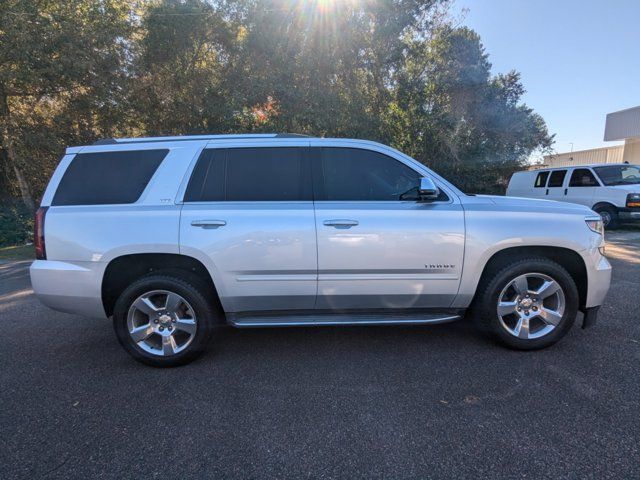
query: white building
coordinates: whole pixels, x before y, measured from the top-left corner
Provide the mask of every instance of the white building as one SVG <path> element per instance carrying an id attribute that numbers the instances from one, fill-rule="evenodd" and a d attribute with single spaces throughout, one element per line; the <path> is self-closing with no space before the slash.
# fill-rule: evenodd
<path id="1" fill-rule="evenodd" d="M 549 155 L 543 157 L 543 162 L 534 166 L 533 168 L 554 167 L 600 163 L 618 163 L 627 162 L 631 164 L 640 164 L 640 106 L 608 114 L 606 118 L 604 141 L 615 141 L 624 140 L 624 145 L 620 145 Z"/>

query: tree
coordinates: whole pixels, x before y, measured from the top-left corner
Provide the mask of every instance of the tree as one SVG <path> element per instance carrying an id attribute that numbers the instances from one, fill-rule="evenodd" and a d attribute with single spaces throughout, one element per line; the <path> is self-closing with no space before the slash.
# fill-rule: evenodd
<path id="1" fill-rule="evenodd" d="M 196 133 L 222 131 L 231 128 L 233 122 L 232 77 L 233 62 L 237 39 L 240 34 L 238 25 L 223 16 L 223 12 L 204 0 L 166 0 L 147 7 L 142 14 L 139 38 L 134 48 L 132 108 L 136 111 L 142 129 L 149 134 L 178 133 Z"/>
<path id="2" fill-rule="evenodd" d="M 114 132 L 117 128 L 122 94 L 120 82 L 124 77 L 125 54 L 129 35 L 131 9 L 128 1 L 120 0 L 68 0 L 64 2 L 41 0 L 5 0 L 0 5 L 0 140 L 2 167 L 1 185 L 6 192 L 15 181 L 24 206 L 32 210 L 34 205 L 26 170 L 33 169 L 41 176 L 48 176 L 50 169 L 39 171 L 38 155 L 49 155 L 52 150 L 58 152 L 70 140 L 91 138 L 98 133 Z"/>
<path id="3" fill-rule="evenodd" d="M 86 144 L 99 137 L 168 134 L 271 131 L 365 138 L 390 143 L 466 187 L 497 192 L 500 182 L 537 150 L 548 148 L 553 141 L 542 118 L 521 102 L 524 89 L 516 71 L 494 76 L 478 35 L 468 28 L 455 28 L 442 9 L 447 0 L 132 0 L 4 0 L 0 5 L 0 197 L 19 196 L 27 209 L 33 210 L 33 194 L 41 194 L 63 148 L 69 144 Z"/>
<path id="4" fill-rule="evenodd" d="M 525 160 L 537 149 L 548 149 L 553 141 L 542 118 L 521 102 L 524 90 L 517 72 L 491 76 L 491 65 L 477 34 L 468 28 L 454 28 L 446 23 L 434 31 L 429 38 L 412 42 L 410 52 L 397 77 L 397 85 L 386 116 L 386 128 L 388 136 L 395 145 L 457 182 L 463 189 L 493 191 L 501 190 L 498 181 L 522 166 Z"/>
<path id="5" fill-rule="evenodd" d="M 241 97 L 237 103 L 247 106 L 261 106 L 268 98 L 277 108 L 269 120 L 252 126 L 258 129 L 297 132 L 331 136 L 354 136 L 373 139 L 380 139 L 380 119 L 390 97 L 390 82 L 393 73 L 403 61 L 403 53 L 406 47 L 403 37 L 423 28 L 429 23 L 429 13 L 438 1 L 395 0 L 385 1 L 343 1 L 329 2 L 317 0 L 296 1 L 270 0 L 252 0 L 243 2 L 242 16 L 245 33 L 241 39 L 237 61 L 237 96 Z M 242 127 L 251 128 L 251 124 L 244 123 Z"/>

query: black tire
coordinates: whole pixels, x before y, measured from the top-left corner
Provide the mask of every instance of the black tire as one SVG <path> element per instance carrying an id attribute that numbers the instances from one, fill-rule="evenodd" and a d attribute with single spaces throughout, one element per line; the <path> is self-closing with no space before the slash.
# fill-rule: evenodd
<path id="1" fill-rule="evenodd" d="M 479 287 L 473 318 L 477 326 L 484 332 L 489 334 L 507 347 L 520 350 L 532 350 L 545 348 L 559 341 L 571 328 L 576 318 L 579 304 L 579 294 L 575 283 L 571 276 L 563 267 L 548 259 L 541 257 L 532 257 L 516 261 L 496 271 L 490 272 Z M 497 310 L 500 295 L 512 280 L 524 274 L 541 274 L 549 277 L 557 282 L 560 286 L 564 295 L 564 314 L 553 330 L 547 334 L 538 338 L 521 339 L 510 333 L 500 320 Z"/>
<path id="2" fill-rule="evenodd" d="M 210 339 L 217 316 L 217 310 L 202 292 L 207 291 L 192 279 L 188 280 L 180 278 L 173 274 L 154 273 L 139 279 L 126 288 L 116 302 L 113 315 L 113 323 L 116 335 L 123 348 L 136 360 L 154 367 L 171 367 L 183 365 L 191 362 L 203 353 Z M 156 290 L 161 290 L 176 293 L 188 302 L 196 317 L 196 328 L 191 341 L 183 350 L 171 355 L 161 356 L 147 352 L 136 343 L 130 335 L 127 323 L 129 311 L 134 301 L 144 294 Z"/>
<path id="3" fill-rule="evenodd" d="M 603 221 L 604 228 L 609 230 L 618 228 L 620 224 L 618 210 L 614 207 L 610 205 L 602 205 L 595 207 L 594 211 L 600 215 Z"/>

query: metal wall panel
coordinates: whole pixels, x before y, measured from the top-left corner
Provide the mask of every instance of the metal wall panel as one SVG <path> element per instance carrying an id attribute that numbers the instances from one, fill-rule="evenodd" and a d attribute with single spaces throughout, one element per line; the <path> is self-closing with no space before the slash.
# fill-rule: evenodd
<path id="1" fill-rule="evenodd" d="M 603 163 L 619 163 L 623 161 L 624 145 L 579 151 L 563 153 L 545 156 L 541 167 L 557 167 Z"/>
<path id="2" fill-rule="evenodd" d="M 640 137 L 640 106 L 608 114 L 606 120 L 604 141 L 620 140 L 633 137 Z"/>

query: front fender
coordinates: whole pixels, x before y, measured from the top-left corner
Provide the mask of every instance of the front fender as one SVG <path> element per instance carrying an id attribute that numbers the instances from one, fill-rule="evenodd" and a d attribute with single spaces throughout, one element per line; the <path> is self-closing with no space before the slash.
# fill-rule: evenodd
<path id="1" fill-rule="evenodd" d="M 584 261 L 591 257 L 590 251 L 597 250 L 602 240 L 601 236 L 589 230 L 584 221 L 584 215 L 560 212 L 525 212 L 506 211 L 501 212 L 469 209 L 465 211 L 466 231 L 465 252 L 463 270 L 458 294 L 451 307 L 456 308 L 467 308 L 472 301 L 479 284 L 480 279 L 486 265 L 495 254 L 506 249 L 516 247 L 550 247 L 567 249 L 578 253 Z"/>

